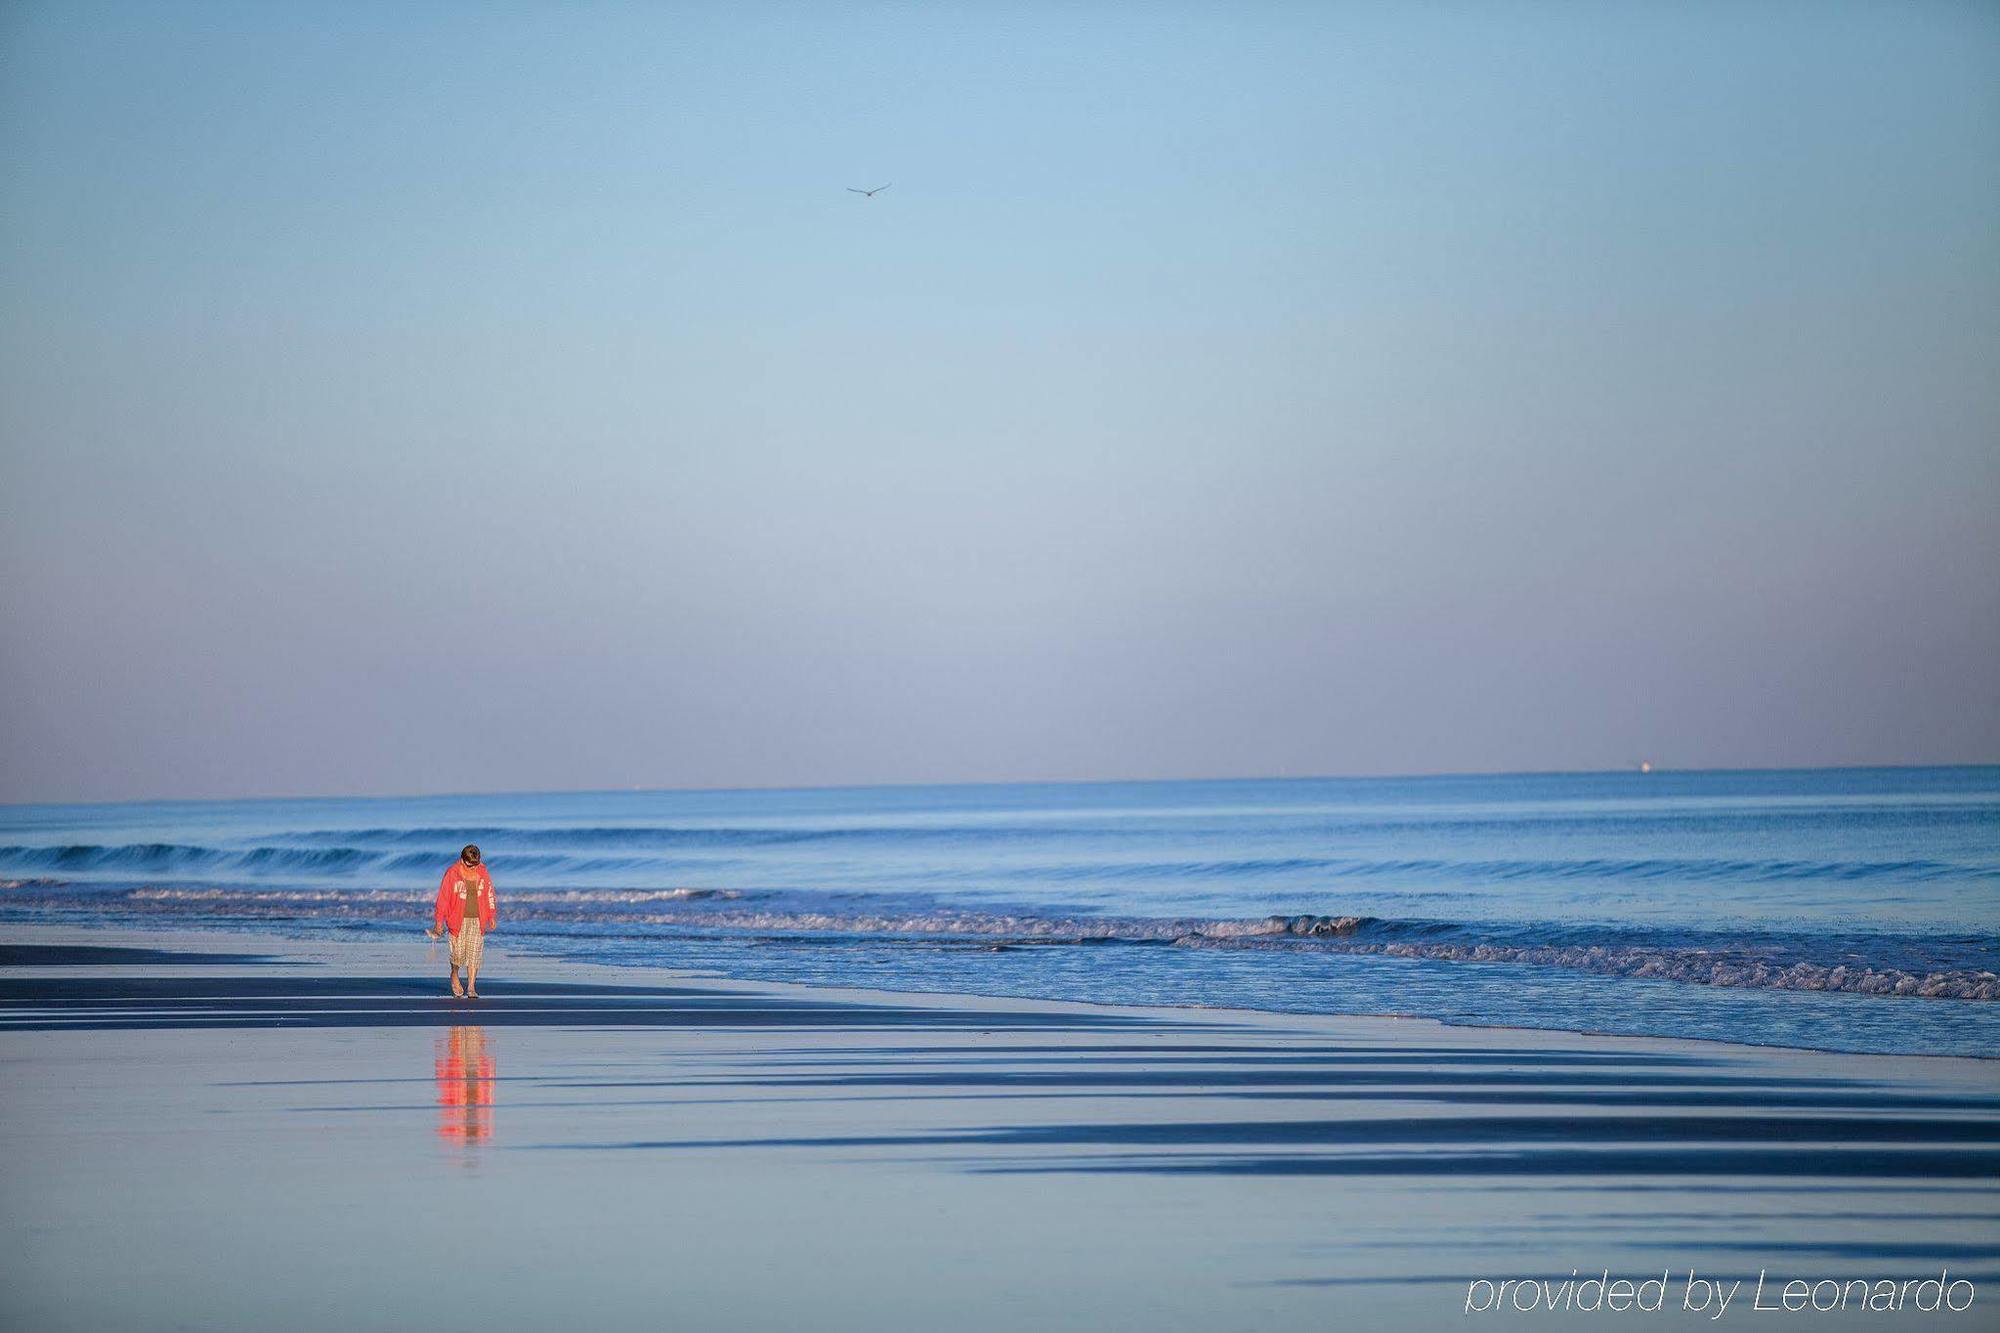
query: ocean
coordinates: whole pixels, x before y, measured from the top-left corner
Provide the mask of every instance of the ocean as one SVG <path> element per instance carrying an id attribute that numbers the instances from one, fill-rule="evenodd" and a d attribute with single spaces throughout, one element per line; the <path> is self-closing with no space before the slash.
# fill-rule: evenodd
<path id="1" fill-rule="evenodd" d="M 1721 1040 L 1860 1052 L 1993 1056 L 2000 1041 L 2000 767 L 876 787 L 808 790 L 658 791 L 0 807 L 0 921 L 276 933 L 299 936 L 409 935 L 412 968 L 430 965 L 422 936 L 439 876 L 464 842 L 480 843 L 500 893 L 500 943 L 541 954 L 757 980 L 1114 1003 L 1426 1017 L 1456 1023 Z"/>

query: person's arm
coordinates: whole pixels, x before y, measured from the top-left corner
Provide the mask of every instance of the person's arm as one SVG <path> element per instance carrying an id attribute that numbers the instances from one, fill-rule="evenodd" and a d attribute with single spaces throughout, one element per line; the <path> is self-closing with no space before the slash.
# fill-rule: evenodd
<path id="1" fill-rule="evenodd" d="M 493 887 L 490 871 L 483 876 L 485 890 L 481 903 L 481 922 L 482 932 L 491 932 L 497 923 L 497 893 Z"/>
<path id="2" fill-rule="evenodd" d="M 454 867 L 447 869 L 441 881 L 434 907 L 434 926 L 426 933 L 435 938 L 445 927 L 446 900 L 451 888 Z"/>

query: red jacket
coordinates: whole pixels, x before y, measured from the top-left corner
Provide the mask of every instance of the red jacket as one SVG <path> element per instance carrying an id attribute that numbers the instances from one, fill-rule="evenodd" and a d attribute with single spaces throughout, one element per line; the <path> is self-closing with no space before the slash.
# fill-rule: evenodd
<path id="1" fill-rule="evenodd" d="M 447 929 L 454 935 L 460 930 L 467 907 L 469 893 L 476 899 L 478 919 L 484 932 L 492 930 L 497 920 L 495 895 L 490 874 L 484 864 L 468 867 L 460 861 L 452 864 L 444 873 L 437 896 L 434 917 L 435 927 Z"/>

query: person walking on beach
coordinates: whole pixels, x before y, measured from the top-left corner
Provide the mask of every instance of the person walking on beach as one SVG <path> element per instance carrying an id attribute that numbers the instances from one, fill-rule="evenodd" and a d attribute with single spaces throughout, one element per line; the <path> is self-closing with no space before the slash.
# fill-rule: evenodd
<path id="1" fill-rule="evenodd" d="M 444 873 L 436 899 L 433 927 L 425 933 L 434 940 L 442 931 L 450 931 L 450 990 L 454 997 L 478 998 L 475 981 L 483 953 L 483 936 L 492 930 L 496 921 L 496 897 L 489 871 L 481 862 L 481 853 L 477 845 L 466 845 L 457 860 Z M 462 967 L 466 981 L 462 990 L 458 976 Z"/>

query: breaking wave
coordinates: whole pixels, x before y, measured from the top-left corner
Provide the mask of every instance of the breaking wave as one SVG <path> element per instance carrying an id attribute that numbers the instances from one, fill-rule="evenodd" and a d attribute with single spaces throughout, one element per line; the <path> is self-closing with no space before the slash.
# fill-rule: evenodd
<path id="1" fill-rule="evenodd" d="M 712 852 L 845 839 L 877 850 L 944 840 L 958 847 L 998 838 L 1058 851 L 1065 837 L 1040 828 L 949 827 L 778 829 L 716 828 L 372 829 L 290 834 L 244 847 L 162 842 L 0 846 L 0 875 L 104 878 L 117 876 L 295 878 L 411 874 L 436 868 L 468 840 L 506 857 L 511 877 L 543 881 L 623 874 L 638 878 L 691 864 L 715 864 Z M 1209 881 L 1251 876 L 1310 876 L 1317 880 L 1440 879 L 1458 882 L 1670 881 L 1708 883 L 2000 880 L 2000 862 L 1966 863 L 1931 859 L 1837 860 L 1676 857 L 1624 858 L 1387 858 L 1319 856 L 1128 859 L 1085 856 L 1010 865 L 1009 874 L 1042 882 Z"/>
<path id="2" fill-rule="evenodd" d="M 1362 955 L 1450 964 L 1502 964 L 1723 987 L 1974 1001 L 2000 999 L 1999 955 L 1980 937 L 1751 935 L 1637 928 L 1469 923 L 1313 913 L 1230 918 L 1069 915 L 965 909 L 905 895 L 833 895 L 681 887 L 657 889 L 519 889 L 502 894 L 507 930 L 552 935 L 629 933 L 658 938 L 728 935 L 751 941 L 802 940 L 888 945 L 961 941 L 996 949 L 1078 946 L 1128 946 Z M 428 911 L 428 894 L 401 889 L 166 886 L 118 887 L 33 880 L 1 882 L 0 907 L 43 913 L 292 922 L 403 929 Z"/>

